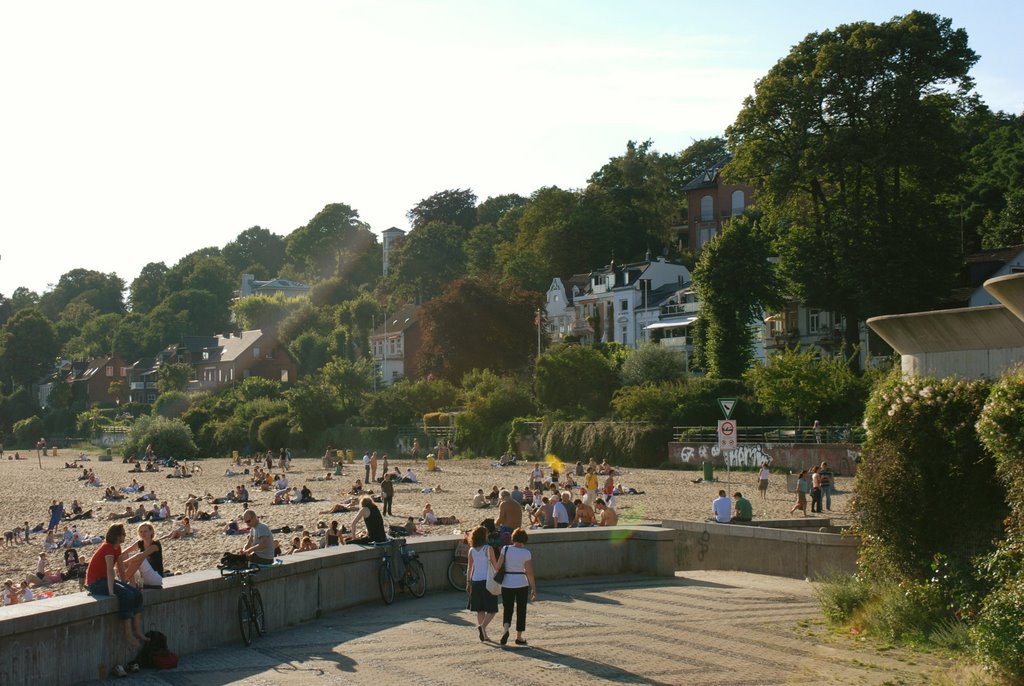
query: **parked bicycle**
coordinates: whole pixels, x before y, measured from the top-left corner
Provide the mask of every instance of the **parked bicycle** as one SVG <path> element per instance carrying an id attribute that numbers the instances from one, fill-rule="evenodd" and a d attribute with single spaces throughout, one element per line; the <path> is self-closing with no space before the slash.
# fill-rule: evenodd
<path id="1" fill-rule="evenodd" d="M 383 543 L 373 544 L 382 549 L 382 556 L 380 565 L 378 569 L 378 582 L 382 598 L 386 604 L 390 604 L 394 601 L 396 589 L 396 583 L 399 588 L 408 590 L 414 596 L 419 598 L 424 596 L 426 588 L 426 581 L 425 570 L 415 550 L 407 547 L 405 539 L 390 539 Z M 401 566 L 394 564 L 392 558 L 393 547 L 398 547 L 401 560 Z"/>
<path id="2" fill-rule="evenodd" d="M 260 567 L 254 566 L 234 569 L 229 567 L 219 566 L 221 576 L 239 578 L 241 586 L 241 592 L 238 602 L 238 617 L 241 634 L 245 645 L 251 645 L 255 637 L 265 634 L 265 617 L 263 601 L 259 592 L 255 585 L 254 574 L 258 573 Z"/>
<path id="3" fill-rule="evenodd" d="M 470 547 L 465 535 L 462 540 L 457 544 L 453 552 L 453 556 L 447 570 L 447 576 L 450 586 L 457 591 L 464 592 L 466 588 L 467 575 L 468 571 L 468 559 Z"/>

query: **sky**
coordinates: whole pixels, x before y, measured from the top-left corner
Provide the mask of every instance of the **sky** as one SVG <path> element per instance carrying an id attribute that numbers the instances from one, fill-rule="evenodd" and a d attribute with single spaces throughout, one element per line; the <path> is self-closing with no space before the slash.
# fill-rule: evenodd
<path id="1" fill-rule="evenodd" d="M 1024 4 L 979 0 L 918 5 L 902 2 L 697 2 L 689 0 L 465 0 L 285 2 L 239 1 L 155 3 L 52 1 L 0 3 L 0 293 L 9 297 L 18 286 L 42 293 L 73 268 L 117 273 L 128 285 L 148 262 L 172 264 L 197 249 L 224 245 L 255 224 L 286 236 L 331 202 L 347 203 L 378 233 L 392 226 L 408 229 L 406 214 L 418 201 L 444 189 L 471 188 L 480 199 L 507 193 L 529 194 L 540 187 L 580 188 L 608 159 L 624 153 L 627 140 L 650 140 L 660 152 L 679 152 L 695 140 L 724 133 L 759 78 L 807 34 L 857 20 L 880 22 L 916 9 L 940 14 L 967 31 L 979 61 L 972 72 L 979 95 L 994 111 L 1024 112 L 1024 58 L 1019 46 Z"/>

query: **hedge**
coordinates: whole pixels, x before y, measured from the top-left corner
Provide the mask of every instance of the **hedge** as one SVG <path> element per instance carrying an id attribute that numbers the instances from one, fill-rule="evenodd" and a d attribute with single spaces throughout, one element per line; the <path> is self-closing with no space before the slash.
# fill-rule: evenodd
<path id="1" fill-rule="evenodd" d="M 667 460 L 667 445 L 672 439 L 672 428 L 643 423 L 600 421 L 596 422 L 545 422 L 540 429 L 540 439 L 545 454 L 554 454 L 565 462 L 609 459 L 610 463 L 623 466 L 646 467 L 656 467 Z"/>

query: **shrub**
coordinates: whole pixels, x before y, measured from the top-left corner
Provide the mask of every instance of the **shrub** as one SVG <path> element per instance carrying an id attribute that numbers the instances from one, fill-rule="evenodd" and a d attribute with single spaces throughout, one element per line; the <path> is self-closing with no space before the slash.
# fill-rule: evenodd
<path id="1" fill-rule="evenodd" d="M 933 630 L 949 617 L 942 595 L 937 587 L 921 582 L 906 581 L 899 584 L 883 586 L 873 602 L 867 605 L 863 618 L 865 628 L 873 634 L 895 641 L 906 641 L 924 643 Z"/>
<path id="2" fill-rule="evenodd" d="M 189 407 L 189 399 L 188 395 L 180 391 L 168 391 L 159 395 L 156 401 L 153 405 L 153 413 L 165 417 L 172 418 L 181 416 Z"/>
<path id="3" fill-rule="evenodd" d="M 1007 500 L 1012 510 L 1016 527 L 1024 527 L 1024 410 L 1024 369 L 1018 368 L 1003 376 L 993 387 L 976 426 L 982 442 L 995 456 L 997 474 L 1007 488 Z"/>
<path id="4" fill-rule="evenodd" d="M 855 510 L 858 519 L 857 528 L 863 536 L 861 571 L 868 576 L 885 580 L 894 572 L 898 579 L 926 578 L 935 555 L 940 552 L 955 560 L 965 560 L 987 549 L 1005 513 L 1003 491 L 995 477 L 995 462 L 979 443 L 974 428 L 989 390 L 986 382 L 924 379 L 906 381 L 894 376 L 878 386 L 868 402 L 865 421 L 868 436 L 857 473 Z"/>
<path id="5" fill-rule="evenodd" d="M 123 455 L 143 455 L 147 446 L 151 444 L 158 457 L 191 458 L 196 456 L 198 451 L 194 442 L 191 429 L 181 420 L 156 416 L 138 418 L 130 429 L 123 447 Z"/>
<path id="6" fill-rule="evenodd" d="M 14 423 L 13 428 L 13 434 L 15 445 L 25 447 L 35 446 L 36 441 L 43 435 L 43 423 L 40 417 L 36 416 L 32 416 L 25 419 L 20 420 Z"/>
<path id="7" fill-rule="evenodd" d="M 658 384 L 648 383 L 641 385 L 626 386 L 617 390 L 612 398 L 612 405 L 616 418 L 623 421 L 638 422 L 648 422 L 661 425 L 670 425 L 678 397 L 685 388 L 685 384 Z"/>
<path id="8" fill-rule="evenodd" d="M 286 415 L 279 415 L 265 420 L 260 423 L 258 428 L 257 435 L 260 444 L 266 448 L 277 448 L 286 447 L 291 444 L 291 437 L 288 425 L 288 420 Z"/>
<path id="9" fill-rule="evenodd" d="M 847 622 L 870 598 L 872 594 L 872 589 L 870 585 L 853 575 L 834 575 L 822 579 L 815 589 L 815 593 L 823 613 L 828 621 L 834 624 L 841 624 Z"/>
<path id="10" fill-rule="evenodd" d="M 995 589 L 985 600 L 978 618 L 970 630 L 970 636 L 984 659 L 1017 683 L 1024 678 L 1024 573 L 1020 573 Z"/>
<path id="11" fill-rule="evenodd" d="M 672 436 L 671 428 L 639 423 L 628 423 L 603 421 L 594 423 L 582 422 L 545 422 L 540 431 L 544 454 L 555 454 L 565 462 L 571 462 L 577 459 L 587 460 L 592 457 L 599 460 L 606 458 L 612 463 L 625 466 L 654 467 L 667 460 L 667 445 Z"/>

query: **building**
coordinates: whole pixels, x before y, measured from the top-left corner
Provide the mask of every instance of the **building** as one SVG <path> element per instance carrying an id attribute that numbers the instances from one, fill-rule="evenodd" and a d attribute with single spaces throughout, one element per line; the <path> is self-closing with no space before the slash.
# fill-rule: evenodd
<path id="1" fill-rule="evenodd" d="M 984 306 L 999 304 L 999 302 L 983 285 L 987 280 L 1011 274 L 1024 273 L 1024 246 L 1018 245 L 1004 248 L 985 250 L 966 256 L 964 265 L 958 278 L 958 285 L 951 293 L 944 305 L 951 308 Z"/>
<path id="2" fill-rule="evenodd" d="M 402 238 L 406 235 L 406 231 L 394 227 L 390 227 L 382 232 L 383 274 L 386 276 L 389 270 L 389 255 L 394 246 L 395 242 Z"/>
<path id="3" fill-rule="evenodd" d="M 127 401 L 129 397 L 129 368 L 120 355 L 116 355 L 80 361 L 63 360 L 56 367 L 53 373 L 38 385 L 37 396 L 41 407 L 47 407 L 49 403 L 49 395 L 56 383 L 71 383 L 73 396 L 76 400 L 85 401 L 87 408 L 99 403 L 114 404 Z M 113 382 L 122 382 L 121 392 L 111 393 Z"/>
<path id="4" fill-rule="evenodd" d="M 277 278 L 267 281 L 256 280 L 252 274 L 242 274 L 241 287 L 237 297 L 246 297 L 254 295 L 263 295 L 270 296 L 281 293 L 289 297 L 296 297 L 307 295 L 312 287 L 302 283 L 281 278 Z"/>
<path id="5" fill-rule="evenodd" d="M 545 307 L 545 318 L 549 340 L 556 342 L 567 338 L 586 344 L 598 342 L 614 342 L 634 348 L 649 337 L 647 326 L 658 321 L 660 314 L 658 299 L 689 284 L 691 280 L 690 272 L 685 266 L 659 258 L 653 261 L 649 257 L 645 261 L 618 266 L 614 261 L 604 268 L 585 274 L 575 275 L 565 282 L 556 276 L 549 287 Z"/>
<path id="6" fill-rule="evenodd" d="M 682 189 L 686 192 L 689 209 L 686 226 L 688 235 L 686 243 L 693 255 L 699 254 L 705 244 L 721 232 L 724 222 L 743 213 L 754 201 L 753 188 L 742 184 L 726 184 L 720 178 L 721 169 L 731 160 L 731 156 L 726 156 L 692 180 Z"/>
<path id="7" fill-rule="evenodd" d="M 414 379 L 416 375 L 413 365 L 421 345 L 421 333 L 417 318 L 419 307 L 411 304 L 405 304 L 396 313 L 386 316 L 382 325 L 374 329 L 369 338 L 371 354 L 377 366 L 379 377 L 384 385 L 389 385 L 402 378 Z"/>

